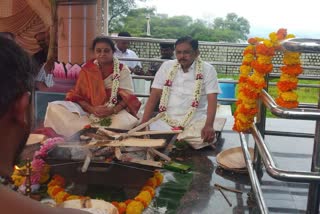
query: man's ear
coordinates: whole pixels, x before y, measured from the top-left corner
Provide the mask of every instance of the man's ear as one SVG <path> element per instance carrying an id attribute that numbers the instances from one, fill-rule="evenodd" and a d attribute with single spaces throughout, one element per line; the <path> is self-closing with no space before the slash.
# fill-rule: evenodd
<path id="1" fill-rule="evenodd" d="M 12 115 L 19 123 L 23 124 L 27 121 L 25 121 L 26 117 L 26 112 L 27 112 L 29 108 L 30 100 L 31 93 L 29 92 L 25 92 L 21 97 L 17 98 L 15 102 L 14 103 L 12 111 L 13 114 Z"/>

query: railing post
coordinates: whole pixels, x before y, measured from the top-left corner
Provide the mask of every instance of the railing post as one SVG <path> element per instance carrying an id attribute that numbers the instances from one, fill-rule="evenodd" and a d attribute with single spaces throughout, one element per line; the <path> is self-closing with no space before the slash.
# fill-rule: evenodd
<path id="1" fill-rule="evenodd" d="M 320 185 L 318 182 L 314 182 L 309 184 L 308 199 L 307 208 L 307 212 L 308 214 L 319 213 L 320 193 Z M 315 134 L 313 151 L 312 160 L 311 171 L 314 172 L 320 172 L 320 120 L 317 120 L 316 123 Z M 318 98 L 318 109 L 320 109 L 320 101 Z M 320 93 L 319 96 L 320 98 Z"/>

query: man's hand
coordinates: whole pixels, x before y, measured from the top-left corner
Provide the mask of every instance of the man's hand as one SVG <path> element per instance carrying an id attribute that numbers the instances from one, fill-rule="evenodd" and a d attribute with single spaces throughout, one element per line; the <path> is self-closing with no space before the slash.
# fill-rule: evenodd
<path id="1" fill-rule="evenodd" d="M 205 125 L 201 131 L 201 137 L 203 140 L 203 142 L 206 142 L 211 143 L 215 138 L 215 131 L 212 126 L 213 125 Z"/>
<path id="2" fill-rule="evenodd" d="M 51 74 L 55 66 L 55 61 L 57 61 L 57 57 L 58 56 L 54 55 L 48 59 L 44 67 L 44 68 L 46 72 L 46 74 Z"/>
<path id="3" fill-rule="evenodd" d="M 108 106 L 99 105 L 101 106 L 97 106 L 93 107 L 92 112 L 95 116 L 100 117 L 105 117 L 109 116 L 113 114 L 113 108 L 107 107 Z"/>

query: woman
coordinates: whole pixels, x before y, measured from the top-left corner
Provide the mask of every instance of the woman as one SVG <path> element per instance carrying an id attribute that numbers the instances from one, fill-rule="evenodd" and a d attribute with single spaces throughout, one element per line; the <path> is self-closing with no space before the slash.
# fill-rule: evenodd
<path id="1" fill-rule="evenodd" d="M 70 101 L 76 102 L 87 112 L 95 115 L 98 117 L 106 117 L 117 113 L 123 109 L 128 110 L 132 115 L 136 116 L 141 104 L 137 98 L 133 93 L 133 86 L 132 81 L 128 67 L 122 64 L 115 58 L 113 56 L 115 49 L 114 43 L 108 37 L 97 37 L 93 42 L 92 49 L 94 52 L 95 59 L 90 61 L 85 64 L 80 74 L 74 89 L 67 93 L 66 99 Z"/>
<path id="2" fill-rule="evenodd" d="M 93 40 L 92 48 L 95 58 L 87 62 L 83 67 L 80 73 L 74 88 L 67 93 L 66 100 L 77 103 L 84 111 L 99 118 L 103 118 L 108 117 L 114 114 L 123 113 L 122 109 L 125 110 L 135 117 L 140 107 L 141 103 L 133 93 L 133 88 L 132 79 L 130 75 L 130 71 L 127 66 L 120 63 L 113 55 L 115 51 L 114 43 L 108 37 L 98 37 Z M 49 105 L 46 117 L 45 126 L 54 128 L 58 133 L 66 136 L 71 134 L 70 131 L 66 131 L 60 126 L 51 121 L 57 119 L 55 114 L 59 111 L 51 112 L 51 116 L 47 114 L 50 109 L 50 105 Z M 66 115 L 60 115 L 61 120 L 66 120 Z M 59 105 L 70 106 L 70 103 L 67 105 L 59 101 Z M 52 119 L 48 123 L 48 115 Z M 69 118 L 66 123 L 71 123 Z M 82 127 L 83 121 L 80 123 Z M 74 121 L 72 126 L 75 126 Z M 67 133 L 60 133 L 62 132 L 69 132 Z"/>

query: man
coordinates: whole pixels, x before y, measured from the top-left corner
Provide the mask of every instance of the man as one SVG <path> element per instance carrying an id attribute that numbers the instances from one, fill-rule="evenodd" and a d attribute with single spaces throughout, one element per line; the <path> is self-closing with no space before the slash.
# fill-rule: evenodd
<path id="1" fill-rule="evenodd" d="M 34 37 L 36 40 L 38 44 L 41 49 L 33 55 L 33 59 L 36 61 L 40 68 L 45 62 L 46 62 L 48 53 L 50 37 L 49 39 L 49 32 L 38 32 Z"/>
<path id="2" fill-rule="evenodd" d="M 40 32 L 35 35 L 35 40 L 36 38 L 38 45 L 42 48 L 38 52 L 33 55 L 33 59 L 35 60 L 38 65 L 39 68 L 38 73 L 36 79 L 36 89 L 39 90 L 45 90 L 48 88 L 52 87 L 54 84 L 53 76 L 52 72 L 54 68 L 54 64 L 56 60 L 56 56 L 54 56 L 47 60 L 47 58 L 49 46 L 50 39 L 49 32 Z"/>
<path id="3" fill-rule="evenodd" d="M 166 60 L 173 60 L 174 58 L 174 44 L 164 43 L 160 43 L 160 49 L 161 59 Z M 150 66 L 147 74 L 151 76 L 155 76 L 156 73 L 159 69 L 162 64 L 162 62 L 152 62 Z"/>
<path id="4" fill-rule="evenodd" d="M 115 57 L 120 58 L 138 58 L 137 54 L 133 51 L 129 49 L 128 49 L 130 42 L 124 39 L 125 40 L 117 40 L 116 43 L 116 50 L 114 54 Z M 142 67 L 140 62 L 138 61 L 126 61 L 120 60 L 120 62 L 128 66 L 129 68 L 132 72 L 135 70 L 141 70 Z M 130 33 L 126 32 L 120 32 L 118 35 L 118 37 L 131 37 Z"/>
<path id="5" fill-rule="evenodd" d="M 29 115 L 31 91 L 33 90 L 35 69 L 27 53 L 20 48 L 14 41 L 0 37 L 0 73 L 1 77 L 0 82 L 0 134 L 1 138 L 0 145 L 0 176 L 3 178 L 9 178 L 12 174 L 14 165 L 17 161 L 19 155 L 24 147 L 30 131 L 30 115 Z M 57 208 L 52 208 L 48 206 L 31 199 L 11 190 L 0 183 L 0 207 L 1 213 L 16 214 L 35 214 L 82 213 L 88 213 L 83 211 L 77 210 Z"/>
<path id="6" fill-rule="evenodd" d="M 164 112 L 165 116 L 151 126 L 152 130 L 156 124 L 163 127 L 164 123 L 170 127 L 181 128 L 184 130 L 177 138 L 181 140 L 185 140 L 195 149 L 199 149 L 212 144 L 215 138 L 215 131 L 213 128 L 217 105 L 217 94 L 221 92 L 218 84 L 216 71 L 211 65 L 202 61 L 199 56 L 198 41 L 188 37 L 182 37 L 176 41 L 175 48 L 176 60 L 171 60 L 164 62 L 156 74 L 152 87 L 152 91 L 145 108 L 142 123 L 148 121 L 152 115 L 156 104 L 160 99 L 159 111 Z"/>

